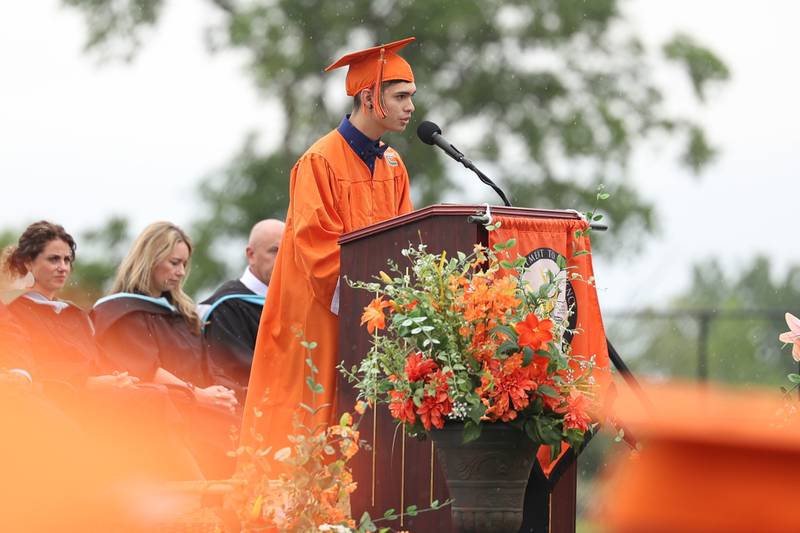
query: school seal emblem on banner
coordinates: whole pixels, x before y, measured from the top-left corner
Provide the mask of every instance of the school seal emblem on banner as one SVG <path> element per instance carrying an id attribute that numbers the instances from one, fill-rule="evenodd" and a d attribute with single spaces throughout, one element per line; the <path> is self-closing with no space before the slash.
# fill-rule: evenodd
<path id="1" fill-rule="evenodd" d="M 566 329 L 563 336 L 563 342 L 571 343 L 578 319 L 578 308 L 575 292 L 565 270 L 566 260 L 561 254 L 551 248 L 541 247 L 530 252 L 525 256 L 526 260 L 525 264 L 526 270 L 523 279 L 528 282 L 532 291 L 537 291 L 549 280 L 552 275 L 558 288 L 558 297 L 551 314 L 552 319 L 562 325 L 566 324 Z"/>

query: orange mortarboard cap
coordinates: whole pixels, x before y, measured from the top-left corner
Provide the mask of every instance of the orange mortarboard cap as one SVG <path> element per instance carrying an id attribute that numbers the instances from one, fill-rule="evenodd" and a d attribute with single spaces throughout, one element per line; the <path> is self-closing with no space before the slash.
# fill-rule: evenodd
<path id="1" fill-rule="evenodd" d="M 381 82 L 391 80 L 402 80 L 408 82 L 415 82 L 411 66 L 396 53 L 409 43 L 415 40 L 413 36 L 401 40 L 346 54 L 325 69 L 325 72 L 345 66 L 350 66 L 346 78 L 346 90 L 348 96 L 353 96 L 363 89 L 372 88 L 376 104 L 376 112 L 382 118 L 386 117 L 381 98 Z"/>
<path id="2" fill-rule="evenodd" d="M 646 391 L 652 405 L 646 407 L 629 395 L 621 394 L 615 405 L 615 415 L 643 444 L 642 452 L 629 460 L 617 462 L 611 476 L 604 484 L 597 516 L 610 533 L 644 532 L 715 532 L 738 533 L 800 531 L 800 516 L 797 512 L 797 481 L 800 477 L 800 421 L 773 391 L 763 392 L 671 385 Z M 791 398 L 789 405 L 796 405 L 797 399 Z"/>

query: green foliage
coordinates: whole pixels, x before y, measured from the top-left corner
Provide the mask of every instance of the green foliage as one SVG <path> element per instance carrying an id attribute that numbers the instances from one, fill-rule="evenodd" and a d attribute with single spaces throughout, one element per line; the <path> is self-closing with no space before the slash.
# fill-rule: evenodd
<path id="1" fill-rule="evenodd" d="M 682 161 L 696 173 L 699 173 L 705 164 L 713 160 L 717 154 L 717 150 L 709 145 L 703 130 L 697 127 L 691 127 L 689 131 L 689 141 L 685 151 L 682 157 Z"/>
<path id="2" fill-rule="evenodd" d="M 99 228 L 90 230 L 79 236 L 78 242 L 80 247 L 69 285 L 65 290 L 64 297 L 72 300 L 86 308 L 90 308 L 96 300 L 102 296 L 109 290 L 118 266 L 127 254 L 132 240 L 128 220 L 120 216 L 113 216 Z"/>
<path id="3" fill-rule="evenodd" d="M 414 67 L 419 90 L 415 99 L 417 117 L 429 117 L 455 132 L 465 132 L 462 149 L 487 167 L 517 205 L 569 208 L 590 204 L 598 184 L 603 182 L 616 199 L 605 215 L 616 231 L 614 246 L 635 243 L 653 225 L 652 206 L 626 181 L 626 168 L 633 149 L 654 133 L 662 132 L 688 141 L 682 161 L 698 172 L 714 154 L 700 127 L 689 118 L 672 115 L 663 104 L 662 89 L 651 79 L 649 54 L 627 22 L 618 0 L 467 0 L 463 1 L 351 0 L 332 2 L 317 0 L 208 0 L 221 15 L 208 33 L 211 48 L 242 50 L 248 59 L 250 76 L 264 94 L 282 104 L 282 137 L 277 146 L 258 152 L 251 136 L 224 172 L 206 179 L 200 192 L 207 209 L 192 229 L 200 253 L 194 258 L 197 269 L 189 289 L 218 284 L 230 266 L 222 259 L 217 243 L 244 236 L 256 220 L 286 213 L 289 170 L 298 156 L 318 137 L 336 125 L 351 103 L 343 94 L 340 75 L 324 75 L 321 69 L 343 52 L 412 34 L 419 40 L 402 52 Z M 142 31 L 152 29 L 168 0 L 62 0 L 85 15 L 88 31 L 87 48 L 108 53 L 121 46 L 127 52 L 141 45 Z M 496 200 L 492 191 L 454 191 L 455 166 L 407 133 L 386 139 L 403 155 L 410 172 L 416 206 L 427 205 L 442 200 Z M 702 99 L 706 82 L 727 79 L 727 69 L 721 60 L 686 36 L 678 36 L 667 45 L 664 52 L 686 68 L 697 96 Z"/>
<path id="4" fill-rule="evenodd" d="M 683 34 L 678 34 L 663 46 L 663 50 L 666 57 L 684 65 L 688 72 L 696 96 L 701 100 L 705 100 L 705 90 L 709 82 L 717 82 L 729 80 L 730 73 L 723 61 L 710 50 L 700 45 L 690 36 Z"/>
<path id="5" fill-rule="evenodd" d="M 62 0 L 63 4 L 67 6 L 81 8 L 86 16 L 88 33 L 86 44 L 86 49 L 95 49 L 101 46 L 109 47 L 115 44 L 121 45 L 117 51 L 111 53 L 116 56 L 120 56 L 128 60 L 132 59 L 141 42 L 141 30 L 154 25 L 159 18 L 164 3 L 160 0 L 129 0 L 122 2 L 111 0 Z"/>
<path id="6" fill-rule="evenodd" d="M 13 229 L 5 229 L 0 232 L 0 250 L 5 249 L 6 247 L 16 243 L 21 232 Z"/>
<path id="7" fill-rule="evenodd" d="M 261 155 L 255 149 L 256 136 L 249 136 L 240 152 L 222 173 L 212 175 L 203 181 L 199 188 L 199 194 L 207 208 L 205 214 L 194 222 L 189 230 L 195 243 L 192 275 L 187 281 L 187 291 L 194 294 L 198 289 L 214 287 L 229 276 L 231 267 L 240 268 L 240 264 L 232 265 L 226 260 L 224 252 L 217 250 L 215 245 L 238 239 L 242 241 L 241 250 L 254 223 L 266 218 L 285 219 L 288 202 L 288 177 L 295 160 L 290 154 L 283 152 Z"/>

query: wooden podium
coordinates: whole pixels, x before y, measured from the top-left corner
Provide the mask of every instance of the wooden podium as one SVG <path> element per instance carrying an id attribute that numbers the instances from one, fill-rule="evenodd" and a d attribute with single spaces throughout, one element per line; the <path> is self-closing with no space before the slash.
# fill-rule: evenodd
<path id="1" fill-rule="evenodd" d="M 360 322 L 361 314 L 372 298 L 368 292 L 350 288 L 344 278 L 371 282 L 380 270 L 386 270 L 389 258 L 401 266 L 408 261 L 400 253 L 402 249 L 424 242 L 432 254 L 445 250 L 451 258 L 459 251 L 470 253 L 476 243 L 488 244 L 488 232 L 482 224 L 469 222 L 468 217 L 485 213 L 487 207 L 475 205 L 434 205 L 345 234 L 340 238 L 341 254 L 340 310 L 339 321 L 339 354 L 347 368 L 357 365 L 370 348 L 370 336 Z M 353 460 L 353 471 L 358 487 L 351 500 L 353 515 L 357 521 L 365 510 L 375 519 L 391 508 L 399 511 L 413 504 L 426 509 L 433 500 L 446 501 L 448 493 L 431 441 L 403 438 L 403 431 L 392 418 L 386 405 L 380 404 L 376 414 L 368 411 L 360 426 L 361 438 L 370 442 L 374 450 L 361 450 Z M 575 533 L 576 459 L 570 450 L 547 479 L 536 462 L 529 482 L 525 505 L 525 519 L 521 533 Z M 450 508 L 444 508 L 414 517 L 407 515 L 391 524 L 398 529 L 408 529 L 417 533 L 445 533 L 451 531 Z M 492 206 L 492 213 L 511 217 L 574 219 L 579 217 L 574 212 Z M 344 377 L 338 376 L 336 400 L 340 410 L 351 410 L 356 400 L 356 392 Z"/>

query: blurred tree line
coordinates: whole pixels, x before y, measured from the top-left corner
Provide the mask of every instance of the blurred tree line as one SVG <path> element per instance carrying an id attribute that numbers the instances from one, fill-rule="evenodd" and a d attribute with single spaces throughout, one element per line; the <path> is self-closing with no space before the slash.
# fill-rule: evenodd
<path id="1" fill-rule="evenodd" d="M 606 316 L 608 335 L 635 373 L 655 378 L 697 379 L 703 372 L 708 380 L 735 384 L 787 385 L 786 373 L 797 372 L 798 364 L 792 360 L 791 347 L 784 348 L 777 335 L 788 330 L 784 317 L 786 310 L 797 315 L 800 298 L 800 266 L 792 266 L 781 277 L 773 273 L 768 257 L 755 258 L 738 273 L 726 272 L 716 259 L 694 266 L 691 287 L 671 300 L 666 307 L 677 310 L 673 312 L 640 312 L 635 315 Z"/>
<path id="2" fill-rule="evenodd" d="M 586 210 L 601 182 L 613 197 L 604 214 L 614 231 L 600 245 L 631 248 L 655 226 L 653 207 L 628 180 L 627 166 L 634 148 L 646 142 L 680 143 L 680 161 L 698 174 L 716 153 L 698 122 L 668 111 L 664 90 L 653 79 L 654 58 L 626 18 L 622 0 L 430 0 L 425 2 L 409 0 L 205 0 L 217 15 L 205 32 L 210 51 L 243 50 L 251 79 L 264 95 L 280 102 L 283 114 L 267 127 L 281 127 L 281 143 L 259 149 L 256 134 L 249 135 L 225 169 L 201 181 L 198 191 L 198 218 L 187 227 L 196 244 L 188 291 L 208 290 L 241 268 L 240 251 L 232 253 L 231 242 L 243 242 L 252 224 L 263 217 L 284 217 L 288 203 L 288 175 L 296 159 L 314 140 L 337 125 L 351 103 L 344 95 L 341 75 L 323 74 L 322 69 L 344 52 L 413 35 L 419 40 L 402 52 L 415 69 L 418 88 L 415 116 L 433 119 L 505 189 L 515 205 Z M 169 0 L 61 0 L 85 17 L 88 53 L 131 61 L 159 22 Z M 453 163 L 415 139 L 412 125 L 407 132 L 386 139 L 404 155 L 411 177 L 415 206 L 447 201 L 498 202 L 492 191 L 468 192 L 454 180 Z M 662 45 L 661 55 L 683 71 L 699 102 L 704 100 L 708 86 L 730 76 L 723 61 L 688 35 L 678 34 Z M 93 293 L 103 289 L 117 257 L 112 254 L 105 265 L 82 254 L 75 278 Z M 85 248 L 114 247 L 130 240 L 124 219 L 115 219 L 80 239 Z"/>

